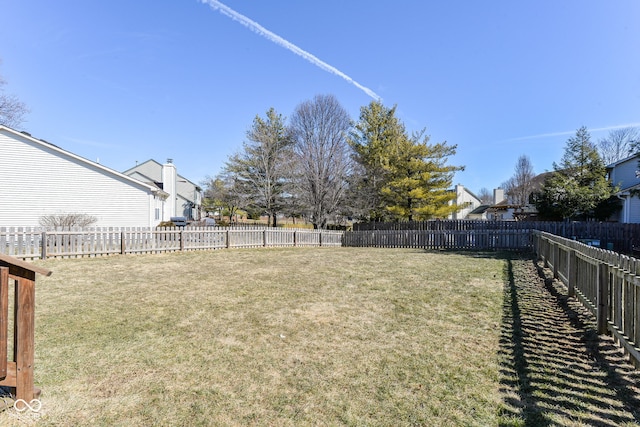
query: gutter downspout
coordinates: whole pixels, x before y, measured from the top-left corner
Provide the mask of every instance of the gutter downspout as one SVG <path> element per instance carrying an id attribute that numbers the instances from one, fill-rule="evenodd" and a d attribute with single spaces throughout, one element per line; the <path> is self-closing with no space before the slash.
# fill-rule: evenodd
<path id="1" fill-rule="evenodd" d="M 629 222 L 630 198 L 630 194 L 628 193 L 620 193 L 615 196 L 624 202 L 623 211 L 623 216 L 622 221 L 623 223 L 627 223 Z"/>

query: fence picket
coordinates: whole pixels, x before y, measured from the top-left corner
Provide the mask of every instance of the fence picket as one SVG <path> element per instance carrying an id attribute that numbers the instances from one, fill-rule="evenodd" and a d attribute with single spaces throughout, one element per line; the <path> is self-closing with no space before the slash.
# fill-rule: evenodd
<path id="1" fill-rule="evenodd" d="M 342 246 L 344 233 L 340 231 L 293 229 L 280 229 L 260 227 L 229 228 L 207 227 L 161 228 L 156 229 L 139 227 L 68 229 L 47 230 L 37 227 L 0 227 L 0 252 L 24 259 L 43 259 L 51 257 L 59 257 L 63 258 L 117 254 L 133 254 L 230 248 L 309 246 Z"/>
<path id="2" fill-rule="evenodd" d="M 640 366 L 640 302 L 640 277 L 636 268 L 638 264 L 636 259 L 589 246 L 579 242 L 536 230 L 534 234 L 536 253 L 539 259 L 543 260 L 546 266 L 558 272 L 557 276 L 569 289 L 569 296 L 574 295 L 597 318 L 598 334 L 610 332 L 614 335 L 616 341 L 631 358 L 635 366 Z M 568 256 L 569 262 L 563 264 L 562 258 Z"/>

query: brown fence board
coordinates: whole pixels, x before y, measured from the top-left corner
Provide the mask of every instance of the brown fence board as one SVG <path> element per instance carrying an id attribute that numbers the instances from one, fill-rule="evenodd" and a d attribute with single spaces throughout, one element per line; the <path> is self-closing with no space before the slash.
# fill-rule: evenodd
<path id="1" fill-rule="evenodd" d="M 574 293 L 578 299 L 597 319 L 598 333 L 603 334 L 609 332 L 615 336 L 620 345 L 636 365 L 640 367 L 640 276 L 637 271 L 638 259 L 606 250 L 586 245 L 577 241 L 543 232 L 534 232 L 534 245 L 538 258 L 544 261 L 545 266 L 553 269 L 555 276 L 568 286 L 570 296 Z"/>

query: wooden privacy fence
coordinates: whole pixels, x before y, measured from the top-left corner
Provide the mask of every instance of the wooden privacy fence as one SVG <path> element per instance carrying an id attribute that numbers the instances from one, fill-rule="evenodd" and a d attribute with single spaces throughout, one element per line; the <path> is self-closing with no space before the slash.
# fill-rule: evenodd
<path id="1" fill-rule="evenodd" d="M 537 230 L 572 239 L 596 239 L 600 241 L 601 247 L 611 249 L 621 253 L 631 253 L 636 249 L 640 249 L 640 224 L 629 224 L 591 221 L 563 221 L 559 222 L 541 221 L 498 221 L 476 220 L 431 220 L 427 221 L 377 222 L 353 224 L 353 231 L 436 231 L 459 232 L 466 231 L 475 233 L 484 232 L 505 232 L 519 230 Z"/>
<path id="2" fill-rule="evenodd" d="M 597 329 L 599 334 L 611 333 L 617 342 L 630 357 L 636 367 L 640 367 L 640 260 L 611 251 L 592 247 L 573 240 L 567 239 L 544 232 L 536 231 L 534 235 L 534 244 L 536 255 L 553 271 L 554 277 L 560 280 L 567 286 L 569 295 L 577 298 L 597 318 Z"/>
<path id="3" fill-rule="evenodd" d="M 394 248 L 409 248 L 457 250 L 529 250 L 533 248 L 531 238 L 531 229 L 496 230 L 486 230 L 377 230 L 345 232 L 343 238 L 343 246 Z"/>
<path id="4" fill-rule="evenodd" d="M 22 400 L 28 404 L 35 398 L 39 397 L 40 391 L 34 387 L 34 364 L 35 308 L 35 285 L 36 273 L 49 276 L 51 271 L 30 264 L 15 258 L 0 253 L 0 386 L 13 388 L 17 401 Z M 14 292 L 13 351 L 12 360 L 8 362 L 8 344 L 9 304 L 10 280 L 15 284 Z M 17 409 L 21 409 L 25 406 L 17 406 Z"/>
<path id="5" fill-rule="evenodd" d="M 230 248 L 240 248 L 302 246 L 342 246 L 342 231 L 266 228 L 224 228 L 202 227 L 170 228 L 99 228 L 51 231 L 27 227 L 0 228 L 0 252 L 23 259 L 44 259 L 52 257 L 76 257 L 118 254 L 152 253 Z"/>

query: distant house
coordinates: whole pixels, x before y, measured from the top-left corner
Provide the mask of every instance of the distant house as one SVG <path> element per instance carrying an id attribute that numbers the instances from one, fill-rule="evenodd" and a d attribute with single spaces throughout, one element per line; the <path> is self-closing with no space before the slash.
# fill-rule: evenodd
<path id="1" fill-rule="evenodd" d="M 622 208 L 619 212 L 616 219 L 620 222 L 625 223 L 640 223 L 640 199 L 637 193 L 640 189 L 640 168 L 638 163 L 640 159 L 640 155 L 633 155 L 607 166 L 609 179 L 613 185 L 619 187 L 619 191 L 615 195 L 622 200 Z"/>
<path id="2" fill-rule="evenodd" d="M 169 194 L 168 202 L 165 211 L 162 215 L 162 220 L 167 221 L 172 217 L 181 216 L 185 217 L 189 220 L 200 220 L 202 207 L 202 188 L 177 173 L 176 168 L 171 159 L 168 159 L 166 163 L 162 164 L 152 159 L 150 159 L 122 173 L 126 175 L 161 189 Z M 175 202 L 170 203 L 171 199 Z"/>
<path id="3" fill-rule="evenodd" d="M 508 203 L 504 189 L 500 188 L 493 189 L 493 199 L 491 204 L 484 204 L 479 206 L 469 213 L 468 219 L 483 220 L 510 220 L 514 219 L 514 210 L 518 207 Z"/>
<path id="4" fill-rule="evenodd" d="M 168 194 L 156 186 L 150 185 L 69 152 L 55 145 L 22 132 L 0 125 L 0 227 L 38 226 L 41 218 L 45 216 L 69 214 L 84 214 L 97 218 L 95 226 L 132 227 L 150 227 L 158 224 Z"/>
<path id="5" fill-rule="evenodd" d="M 510 203 L 505 194 L 505 190 L 501 188 L 498 188 L 493 190 L 493 204 L 489 206 L 485 212 L 486 218 L 490 220 L 514 220 L 516 212 L 523 208 L 523 206 Z"/>
<path id="6" fill-rule="evenodd" d="M 473 210 L 467 215 L 466 219 L 473 220 L 484 220 L 488 219 L 487 216 L 487 210 L 489 209 L 490 205 L 489 205 L 484 204 L 479 206 Z"/>
<path id="7" fill-rule="evenodd" d="M 519 207 L 509 204 L 505 196 L 505 191 L 500 188 L 494 189 L 493 194 L 493 200 L 492 204 L 483 204 L 477 196 L 463 186 L 458 184 L 453 191 L 456 193 L 456 199 L 452 203 L 462 207 L 455 213 L 450 215 L 449 219 L 491 220 L 503 220 L 514 219 L 514 210 Z"/>
<path id="8" fill-rule="evenodd" d="M 450 203 L 457 205 L 460 209 L 456 212 L 449 215 L 448 219 L 458 220 L 459 219 L 467 219 L 469 213 L 473 211 L 482 204 L 479 198 L 473 193 L 462 185 L 458 184 L 452 191 L 455 191 L 457 197 Z"/>

